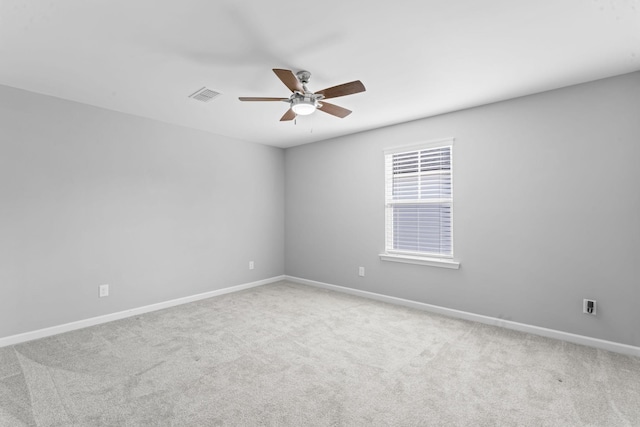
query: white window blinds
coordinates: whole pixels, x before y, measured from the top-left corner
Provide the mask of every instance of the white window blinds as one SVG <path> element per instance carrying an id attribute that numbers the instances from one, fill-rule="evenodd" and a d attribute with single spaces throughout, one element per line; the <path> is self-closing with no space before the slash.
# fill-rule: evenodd
<path id="1" fill-rule="evenodd" d="M 452 140 L 437 146 L 432 145 L 400 152 L 389 152 L 385 153 L 386 225 L 386 253 L 404 253 L 408 254 L 447 257 L 453 257 L 452 234 Z"/>

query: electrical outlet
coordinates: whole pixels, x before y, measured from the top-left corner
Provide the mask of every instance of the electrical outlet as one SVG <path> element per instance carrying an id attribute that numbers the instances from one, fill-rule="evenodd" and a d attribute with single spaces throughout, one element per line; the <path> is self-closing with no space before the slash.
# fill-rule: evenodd
<path id="1" fill-rule="evenodd" d="M 596 300 L 584 299 L 583 302 L 583 313 L 592 315 L 596 315 Z"/>
<path id="2" fill-rule="evenodd" d="M 359 276 L 364 277 L 365 275 L 365 268 L 363 267 L 359 267 Z"/>
<path id="3" fill-rule="evenodd" d="M 254 261 L 250 261 L 249 264 L 249 269 L 252 270 L 254 269 Z"/>
<path id="4" fill-rule="evenodd" d="M 105 297 L 109 296 L 109 285 L 107 284 L 102 284 L 104 285 L 99 285 L 99 297 Z"/>

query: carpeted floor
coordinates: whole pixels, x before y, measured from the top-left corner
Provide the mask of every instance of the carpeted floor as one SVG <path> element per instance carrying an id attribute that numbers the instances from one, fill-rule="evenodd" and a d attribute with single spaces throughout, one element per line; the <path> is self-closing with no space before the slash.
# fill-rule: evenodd
<path id="1" fill-rule="evenodd" d="M 281 282 L 31 342 L 0 349 L 0 426 L 12 426 L 471 426 L 640 426 L 640 359 L 476 323 L 441 316 L 315 288 Z"/>

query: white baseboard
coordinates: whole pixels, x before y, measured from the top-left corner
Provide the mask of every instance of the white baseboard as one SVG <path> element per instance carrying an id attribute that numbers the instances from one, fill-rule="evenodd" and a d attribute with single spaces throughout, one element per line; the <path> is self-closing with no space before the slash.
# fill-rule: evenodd
<path id="1" fill-rule="evenodd" d="M 285 276 L 285 280 L 295 283 L 317 287 L 359 296 L 385 302 L 409 307 L 448 316 L 505 328 L 569 342 L 633 356 L 640 357 L 640 347 L 579 335 L 511 321 L 438 306 L 400 298 L 329 284 L 321 282 L 290 276 Z"/>
<path id="2" fill-rule="evenodd" d="M 67 332 L 113 321 L 146 313 L 184 304 L 221 295 L 239 291 L 280 281 L 286 279 L 283 275 L 248 283 L 229 287 L 185 297 L 131 309 L 55 326 L 10 336 L 6 337 L 0 338 L 0 348 Z"/>

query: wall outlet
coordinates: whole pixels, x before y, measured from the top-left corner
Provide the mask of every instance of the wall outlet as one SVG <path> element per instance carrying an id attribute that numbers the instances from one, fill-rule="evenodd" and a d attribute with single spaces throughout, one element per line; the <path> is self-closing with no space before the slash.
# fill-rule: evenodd
<path id="1" fill-rule="evenodd" d="M 583 299 L 583 313 L 587 314 L 596 315 L 596 300 L 587 299 Z"/>
<path id="2" fill-rule="evenodd" d="M 363 267 L 359 267 L 359 276 L 364 277 L 365 275 L 365 268 Z"/>
<path id="3" fill-rule="evenodd" d="M 99 285 L 99 297 L 105 297 L 109 296 L 109 285 L 107 284 L 102 284 L 104 285 Z"/>
<path id="4" fill-rule="evenodd" d="M 252 270 L 254 269 L 254 261 L 250 261 L 249 264 L 249 269 Z"/>

